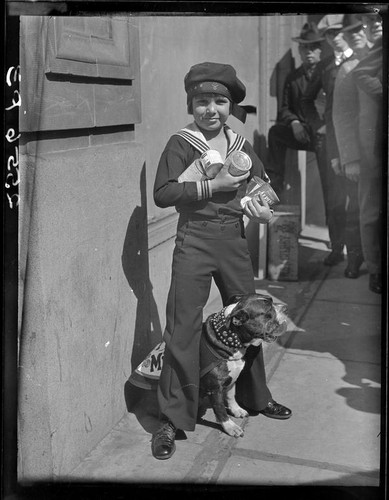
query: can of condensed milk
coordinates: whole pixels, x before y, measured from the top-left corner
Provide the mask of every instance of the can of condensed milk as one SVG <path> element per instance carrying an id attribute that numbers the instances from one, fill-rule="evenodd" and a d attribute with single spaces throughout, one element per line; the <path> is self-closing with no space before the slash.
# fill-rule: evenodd
<path id="1" fill-rule="evenodd" d="M 228 169 L 229 173 L 233 176 L 239 176 L 243 175 L 251 169 L 252 163 L 251 158 L 245 153 L 241 151 L 234 151 L 226 158 L 225 165 Z"/>
<path id="2" fill-rule="evenodd" d="M 214 178 L 223 166 L 223 160 L 220 154 L 217 150 L 208 150 L 201 155 L 200 159 L 204 169 L 206 176 L 210 178 Z"/>

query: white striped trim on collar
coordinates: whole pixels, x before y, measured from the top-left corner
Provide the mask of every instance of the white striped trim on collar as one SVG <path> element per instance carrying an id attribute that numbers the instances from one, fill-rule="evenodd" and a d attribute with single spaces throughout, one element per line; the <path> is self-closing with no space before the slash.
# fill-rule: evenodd
<path id="1" fill-rule="evenodd" d="M 206 151 L 210 149 L 210 148 L 207 144 L 187 130 L 184 129 L 174 134 L 182 137 L 196 149 L 202 154 Z"/>
<path id="2" fill-rule="evenodd" d="M 193 122 L 174 134 L 182 137 L 189 143 L 197 150 L 202 154 L 210 148 L 204 136 L 201 131 L 194 122 Z M 230 128 L 226 125 L 224 127 L 226 133 L 229 140 L 229 147 L 227 153 L 227 157 L 231 152 L 242 149 L 246 139 L 242 136 L 236 133 Z"/>
<path id="3" fill-rule="evenodd" d="M 226 131 L 228 136 L 230 130 L 235 136 L 235 140 L 233 141 L 230 140 L 230 145 L 227 152 L 227 156 L 232 152 L 237 150 L 241 150 L 243 147 L 245 140 L 245 138 L 239 135 L 234 133 L 231 129 L 227 129 Z"/>

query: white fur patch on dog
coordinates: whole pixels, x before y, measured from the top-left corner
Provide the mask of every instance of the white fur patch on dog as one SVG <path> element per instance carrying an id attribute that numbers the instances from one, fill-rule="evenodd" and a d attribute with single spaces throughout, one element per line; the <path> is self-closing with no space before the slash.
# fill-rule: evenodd
<path id="1" fill-rule="evenodd" d="M 227 361 L 227 365 L 228 373 L 231 378 L 232 379 L 231 384 L 235 383 L 243 368 L 245 364 L 245 363 L 242 358 L 240 359 L 233 359 L 229 358 Z"/>

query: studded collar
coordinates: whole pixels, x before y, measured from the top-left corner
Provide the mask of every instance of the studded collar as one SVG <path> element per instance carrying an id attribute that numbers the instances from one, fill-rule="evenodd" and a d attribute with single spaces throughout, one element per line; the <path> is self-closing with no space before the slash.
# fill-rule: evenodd
<path id="1" fill-rule="evenodd" d="M 216 334 L 217 339 L 229 348 L 231 348 L 235 351 L 242 349 L 243 345 L 239 338 L 237 334 L 227 327 L 227 323 L 226 321 L 225 314 L 226 306 L 221 311 L 213 314 L 210 319 L 211 324 Z"/>

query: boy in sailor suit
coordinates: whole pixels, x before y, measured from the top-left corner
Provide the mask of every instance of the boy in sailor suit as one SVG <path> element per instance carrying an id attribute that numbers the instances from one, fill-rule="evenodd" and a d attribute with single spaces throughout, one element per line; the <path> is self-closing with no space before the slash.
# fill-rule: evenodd
<path id="1" fill-rule="evenodd" d="M 247 91 L 231 65 L 206 62 L 191 67 L 184 81 L 187 98 L 188 113 L 193 115 L 195 121 L 172 136 L 165 147 L 158 166 L 154 188 L 154 200 L 158 207 L 175 206 L 179 216 L 172 266 L 172 274 L 166 309 L 166 326 L 163 339 L 166 343 L 164 362 L 158 388 L 158 399 L 160 411 L 160 427 L 152 438 L 152 454 L 157 459 L 169 459 L 175 451 L 175 435 L 177 429 L 193 431 L 196 423 L 198 408 L 200 365 L 199 348 L 204 308 L 209 296 L 212 278 L 218 287 L 224 306 L 231 295 L 255 293 L 253 272 L 244 231 L 243 214 L 259 223 L 268 223 L 273 215 L 266 201 L 251 200 L 242 208 L 240 202 L 245 195 L 247 183 L 254 175 L 269 181 L 263 165 L 247 140 L 232 131 L 226 124 L 229 114 L 233 115 L 244 123 L 246 116 L 244 108 L 238 105 L 245 97 Z M 266 384 L 262 347 L 248 348 L 248 361 L 237 382 L 237 401 L 246 408 L 272 418 L 285 419 L 291 416 L 290 410 L 274 401 Z M 251 158 L 252 168 L 242 176 L 232 176 L 224 165 L 214 178 L 204 178 L 193 181 L 181 181 L 182 175 L 204 152 L 211 150 L 218 151 L 223 162 L 234 151 L 242 151 Z"/>

